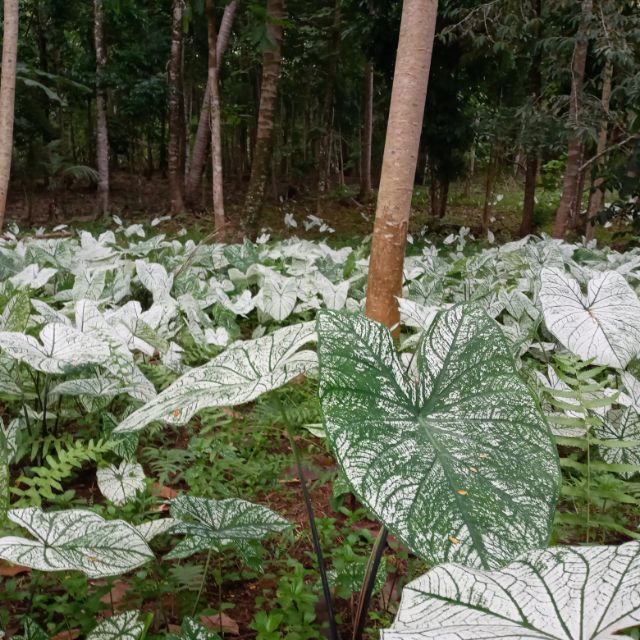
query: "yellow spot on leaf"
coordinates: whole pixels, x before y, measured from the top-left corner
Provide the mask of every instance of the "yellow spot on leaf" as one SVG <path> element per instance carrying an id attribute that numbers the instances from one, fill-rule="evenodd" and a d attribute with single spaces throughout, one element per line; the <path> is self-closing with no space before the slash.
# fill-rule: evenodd
<path id="1" fill-rule="evenodd" d="M 172 416 L 175 418 L 179 418 L 182 412 L 179 408 L 177 408 L 172 412 Z"/>
<path id="2" fill-rule="evenodd" d="M 454 536 L 450 535 L 448 538 L 451 543 L 451 544 L 455 545 L 459 544 L 459 540 Z"/>
<path id="3" fill-rule="evenodd" d="M 473 473 L 477 473 L 478 471 L 479 470 L 475 467 L 471 466 L 470 468 L 469 466 L 469 470 Z"/>
<path id="4" fill-rule="evenodd" d="M 489 454 L 484 453 L 480 453 L 482 454 L 479 454 L 479 457 L 483 459 L 489 458 Z"/>
<path id="5" fill-rule="evenodd" d="M 462 496 L 466 496 L 468 494 L 467 490 L 462 489 L 459 489 L 458 491 L 457 489 L 457 493 Z"/>

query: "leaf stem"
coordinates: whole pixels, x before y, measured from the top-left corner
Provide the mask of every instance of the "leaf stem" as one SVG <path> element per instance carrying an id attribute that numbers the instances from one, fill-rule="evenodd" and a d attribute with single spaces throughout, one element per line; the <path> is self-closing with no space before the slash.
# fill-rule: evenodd
<path id="1" fill-rule="evenodd" d="M 209 550 L 206 561 L 202 579 L 198 593 L 196 599 L 192 613 L 192 618 L 196 614 L 201 596 L 203 592 L 213 552 L 213 546 Z"/>

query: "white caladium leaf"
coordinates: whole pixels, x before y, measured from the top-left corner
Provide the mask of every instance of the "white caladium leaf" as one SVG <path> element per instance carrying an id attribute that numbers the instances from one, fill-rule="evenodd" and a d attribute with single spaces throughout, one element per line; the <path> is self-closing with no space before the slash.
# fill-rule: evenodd
<path id="1" fill-rule="evenodd" d="M 281 277 L 277 274 L 266 279 L 257 297 L 256 304 L 258 308 L 276 321 L 284 321 L 293 311 L 296 304 L 298 289 L 298 279 Z"/>
<path id="2" fill-rule="evenodd" d="M 72 327 L 62 324 L 47 324 L 40 333 L 40 343 L 35 337 L 15 332 L 0 332 L 0 348 L 8 355 L 17 360 L 28 364 L 35 369 L 44 373 L 57 374 L 64 373 L 74 368 L 90 364 L 102 364 L 109 360 L 111 354 L 107 345 L 93 337 L 85 334 Z"/>
<path id="3" fill-rule="evenodd" d="M 171 299 L 171 290 L 173 286 L 173 276 L 168 274 L 164 266 L 156 263 L 149 263 L 142 260 L 135 260 L 136 272 L 141 283 L 152 294 L 154 302 L 159 303 Z"/>
<path id="4" fill-rule="evenodd" d="M 615 633 L 640 624 L 640 543 L 632 542 L 620 546 L 564 547 L 533 551 L 499 571 L 487 572 L 465 568 L 456 564 L 446 564 L 433 569 L 404 588 L 400 608 L 392 627 L 381 632 L 382 640 L 493 640 L 497 638 L 512 640 L 528 639 L 547 640 L 610 640 L 621 637 Z"/>
<path id="5" fill-rule="evenodd" d="M 107 521 L 95 513 L 82 510 L 74 510 L 46 513 L 36 507 L 10 510 L 7 515 L 12 521 L 27 529 L 36 539 L 35 540 L 12 536 L 0 538 L 0 558 L 38 570 L 47 571 L 61 571 L 78 570 L 93 578 L 117 575 L 128 572 L 153 558 L 153 554 L 143 537 L 134 527 L 121 520 Z"/>
<path id="6" fill-rule="evenodd" d="M 103 621 L 87 636 L 87 640 L 138 640 L 144 628 L 144 624 L 141 620 L 138 611 L 130 611 L 111 616 Z"/>
<path id="7" fill-rule="evenodd" d="M 158 536 L 172 531 L 180 521 L 174 518 L 161 518 L 136 526 L 136 528 L 146 541 L 149 542 Z"/>
<path id="8" fill-rule="evenodd" d="M 32 299 L 31 303 L 36 312 L 40 315 L 45 324 L 65 324 L 71 326 L 71 320 L 62 313 L 41 300 L 36 299 Z"/>
<path id="9" fill-rule="evenodd" d="M 119 381 L 97 375 L 95 377 L 82 379 L 67 380 L 53 387 L 49 393 L 53 396 L 86 396 L 92 398 L 103 398 L 110 400 L 122 392 L 122 385 Z"/>
<path id="10" fill-rule="evenodd" d="M 624 368 L 640 351 L 640 301 L 625 279 L 618 272 L 607 271 L 589 281 L 587 296 L 583 295 L 577 281 L 559 269 L 547 269 L 542 270 L 542 285 L 540 296 L 546 326 L 553 335 L 571 352 L 586 360 L 593 359 L 595 364 Z"/>
<path id="11" fill-rule="evenodd" d="M 236 342 L 224 352 L 203 366 L 189 371 L 143 407 L 129 416 L 116 428 L 115 432 L 125 432 L 138 431 L 155 420 L 177 425 L 186 424 L 199 410 L 220 406 L 230 406 L 250 402 L 260 395 L 285 384 L 297 376 L 314 368 L 318 362 L 314 351 L 300 349 L 305 345 L 316 340 L 313 323 L 304 323 L 283 328 L 270 335 L 254 340 Z"/>
<path id="12" fill-rule="evenodd" d="M 182 621 L 179 634 L 169 634 L 166 636 L 167 640 L 219 640 L 219 635 L 203 626 L 200 622 L 193 618 L 189 617 L 185 617 Z"/>
<path id="13" fill-rule="evenodd" d="M 630 401 L 630 405 L 640 414 L 640 381 L 628 372 L 623 372 L 621 375 L 621 379 L 629 395 Z"/>
<path id="14" fill-rule="evenodd" d="M 97 470 L 97 483 L 101 492 L 105 497 L 116 505 L 120 506 L 126 503 L 135 497 L 137 493 L 145 489 L 145 477 L 143 468 L 140 464 L 130 461 L 122 461 L 119 466 L 111 465 Z"/>
<path id="15" fill-rule="evenodd" d="M 458 306 L 438 316 L 422 339 L 417 354 L 418 385 L 405 372 L 386 327 L 360 316 L 324 312 L 318 316 L 320 375 L 320 396 L 327 435 L 343 470 L 359 498 L 409 548 L 432 564 L 452 560 L 487 568 L 497 567 L 528 549 L 547 544 L 560 477 L 555 444 L 536 400 L 517 374 L 509 348 L 497 324 L 476 306 Z M 516 447 L 518 452 L 518 466 L 509 453 Z"/>
<path id="16" fill-rule="evenodd" d="M 207 344 L 220 347 L 226 347 L 230 341 L 230 336 L 226 328 L 222 327 L 217 327 L 219 328 L 213 329 L 209 328 L 205 329 L 204 334 Z"/>
<path id="17" fill-rule="evenodd" d="M 348 295 L 351 282 L 348 280 L 334 284 L 325 276 L 318 272 L 315 275 L 315 283 L 318 292 L 321 296 L 326 308 L 332 310 L 340 310 L 344 308 Z"/>
<path id="18" fill-rule="evenodd" d="M 23 288 L 38 289 L 42 287 L 57 274 L 58 270 L 51 268 L 41 268 L 36 264 L 31 264 L 14 276 L 8 280 L 17 288 Z"/>
<path id="19" fill-rule="evenodd" d="M 438 307 L 430 306 L 426 306 L 405 298 L 398 298 L 401 322 L 406 326 L 425 330 L 429 328 L 440 310 Z"/>
<path id="20" fill-rule="evenodd" d="M 281 516 L 265 506 L 233 498 L 216 501 L 208 499 L 183 495 L 171 500 L 171 516 L 180 521 L 173 529 L 174 533 L 186 534 L 196 544 L 188 544 L 176 549 L 177 553 L 170 553 L 167 558 L 186 557 L 197 551 L 230 541 L 260 539 L 271 533 L 281 532 L 290 527 L 290 523 Z"/>
<path id="21" fill-rule="evenodd" d="M 17 452 L 17 435 L 23 424 L 22 419 L 15 419 L 9 422 L 6 428 L 2 416 L 0 416 L 0 464 L 6 465 L 11 463 Z"/>
<path id="22" fill-rule="evenodd" d="M 602 444 L 598 446 L 599 453 L 607 463 L 616 464 L 633 465 L 638 467 L 636 471 L 629 470 L 619 473 L 625 478 L 629 479 L 640 472 L 640 416 L 634 408 L 630 407 L 622 410 L 615 409 L 608 412 L 603 422 L 594 429 L 595 437 L 612 445 Z"/>
<path id="23" fill-rule="evenodd" d="M 6 304 L 0 316 L 0 330 L 12 332 L 21 332 L 25 330 L 27 326 L 30 314 L 30 300 L 28 296 L 25 292 L 19 292 L 10 299 Z"/>

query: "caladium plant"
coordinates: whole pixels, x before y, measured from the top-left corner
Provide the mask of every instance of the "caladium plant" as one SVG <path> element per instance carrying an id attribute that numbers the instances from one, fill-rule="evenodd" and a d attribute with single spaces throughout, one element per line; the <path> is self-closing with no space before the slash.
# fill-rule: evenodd
<path id="1" fill-rule="evenodd" d="M 409 548 L 432 564 L 452 560 L 486 568 L 500 566 L 523 551 L 547 544 L 560 477 L 556 451 L 548 426 L 534 397 L 518 376 L 508 346 L 497 324 L 476 306 L 458 306 L 437 316 L 423 337 L 416 354 L 417 381 L 405 373 L 387 328 L 362 316 L 325 312 L 318 317 L 320 392 L 325 429 L 339 463 L 357 495 Z M 512 461 L 517 450 L 518 465 Z"/>
<path id="2" fill-rule="evenodd" d="M 0 558 L 42 571 L 61 571 L 78 570 L 93 578 L 118 575 L 138 567 L 154 557 L 142 535 L 132 526 L 121 520 L 107 521 L 95 513 L 82 510 L 75 510 L 47 513 L 38 508 L 12 509 L 8 514 L 9 519 L 25 528 L 34 536 L 36 540 L 11 536 L 0 538 Z"/>
<path id="3" fill-rule="evenodd" d="M 499 571 L 480 571 L 454 564 L 441 565 L 405 586 L 397 616 L 391 628 L 381 632 L 383 640 L 435 639 L 476 640 L 503 638 L 511 640 L 529 639 L 548 640 L 610 640 L 621 637 L 617 633 L 640 623 L 640 543 L 633 542 L 616 547 L 560 547 L 530 552 Z"/>

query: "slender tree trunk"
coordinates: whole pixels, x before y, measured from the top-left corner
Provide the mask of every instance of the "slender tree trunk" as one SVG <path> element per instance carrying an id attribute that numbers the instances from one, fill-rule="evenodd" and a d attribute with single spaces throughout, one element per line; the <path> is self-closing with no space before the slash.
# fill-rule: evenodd
<path id="1" fill-rule="evenodd" d="M 527 157 L 526 162 L 523 213 L 519 233 L 521 237 L 528 235 L 533 232 L 533 223 L 535 208 L 535 197 L 538 168 L 538 162 L 537 155 L 530 153 Z"/>
<path id="2" fill-rule="evenodd" d="M 593 217 L 601 210 L 604 197 L 604 193 L 601 187 L 603 179 L 599 177 L 593 184 L 593 190 L 589 202 L 586 224 L 586 236 L 587 240 L 592 240 L 594 233 Z M 603 75 L 603 84 L 601 102 L 604 113 L 608 116 L 612 90 L 613 70 L 613 62 L 607 61 Z M 608 133 L 608 121 L 605 116 L 601 122 L 596 151 L 596 155 L 604 153 L 607 145 Z"/>
<path id="3" fill-rule="evenodd" d="M 209 49 L 208 68 L 208 84 L 211 94 L 210 98 L 212 165 L 212 195 L 215 230 L 221 233 L 226 224 L 224 206 L 222 150 L 221 137 L 221 121 L 219 87 L 219 74 L 217 52 L 217 38 L 215 20 L 215 11 L 214 0 L 206 0 L 206 8 L 208 28 L 208 45 Z"/>
<path id="4" fill-rule="evenodd" d="M 2 230 L 5 216 L 11 166 L 13 143 L 13 133 L 17 53 L 19 18 L 19 5 L 18 0 L 4 0 L 2 66 L 0 84 L 0 230 Z"/>
<path id="5" fill-rule="evenodd" d="M 438 4 L 437 0 L 404 0 L 400 33 L 385 146 L 370 260 L 366 304 L 367 315 L 391 328 L 396 336 L 399 332 L 399 312 L 397 298 L 402 292 L 404 256 L 424 112 L 433 46 Z"/>
<path id="6" fill-rule="evenodd" d="M 198 125 L 193 145 L 185 189 L 185 200 L 189 206 L 194 206 L 200 198 L 200 185 L 206 160 L 208 147 L 210 140 L 209 134 L 210 130 L 210 109 L 211 91 L 210 80 L 208 79 L 203 98 Z M 216 48 L 217 74 L 219 83 L 219 68 L 228 45 L 238 2 L 234 0 L 226 6 L 217 36 Z"/>
<path id="7" fill-rule="evenodd" d="M 358 198 L 360 201 L 366 203 L 371 199 L 372 189 L 372 180 L 371 173 L 373 133 L 373 112 L 374 90 L 374 70 L 373 65 L 370 61 L 367 65 L 366 76 L 366 83 L 364 105 L 364 120 L 362 132 L 361 159 L 360 182 L 360 192 Z"/>
<path id="8" fill-rule="evenodd" d="M 321 199 L 327 191 L 329 182 L 331 161 L 331 144 L 333 121 L 335 88 L 341 41 L 341 0 L 335 0 L 334 9 L 334 19 L 331 38 L 328 43 L 329 48 L 328 55 L 328 67 L 322 113 L 322 121 L 323 133 L 319 142 L 316 193 L 316 213 L 321 214 Z"/>
<path id="9" fill-rule="evenodd" d="M 532 233 L 535 208 L 535 198 L 538 168 L 538 159 L 537 152 L 529 148 L 526 155 L 525 179 L 522 218 L 519 233 L 523 237 Z M 542 56 L 541 47 L 537 44 L 532 60 L 529 80 L 532 100 L 535 108 L 542 91 L 542 76 L 541 72 Z M 533 5 L 536 19 L 535 37 L 536 41 L 540 41 L 541 29 L 542 0 L 535 0 Z"/>
<path id="10" fill-rule="evenodd" d="M 179 213 L 184 210 L 183 189 L 184 176 L 183 169 L 184 158 L 182 152 L 182 141 L 183 137 L 181 131 L 185 128 L 182 113 L 181 86 L 181 69 L 182 53 L 184 0 L 173 0 L 172 17 L 172 34 L 170 59 L 168 67 L 169 93 L 169 126 L 168 165 L 170 200 L 170 209 L 172 213 Z"/>
<path id="11" fill-rule="evenodd" d="M 553 238 L 563 238 L 572 214 L 572 206 L 575 201 L 579 178 L 582 149 L 582 142 L 581 137 L 577 132 L 580 113 L 580 102 L 583 88 L 589 40 L 587 31 L 588 23 L 591 17 L 593 8 L 593 0 L 582 0 L 582 18 L 575 45 L 572 63 L 572 76 L 569 119 L 569 123 L 573 130 L 568 145 L 567 161 L 561 198 L 553 228 Z"/>
<path id="12" fill-rule="evenodd" d="M 257 130 L 252 162 L 251 175 L 245 202 L 245 213 L 247 226 L 253 231 L 257 231 L 268 178 L 273 146 L 273 136 L 281 60 L 281 50 L 283 30 L 282 21 L 284 14 L 284 0 L 267 0 L 267 27 L 268 39 L 272 46 L 265 50 L 263 57 L 262 82 L 261 87 Z"/>
<path id="13" fill-rule="evenodd" d="M 94 30 L 96 57 L 97 89 L 96 98 L 96 154 L 98 173 L 98 182 L 96 206 L 96 216 L 107 216 L 109 209 L 109 148 L 107 118 L 107 97 L 103 82 L 104 71 L 107 60 L 104 32 L 104 11 L 103 0 L 94 0 Z"/>
<path id="14" fill-rule="evenodd" d="M 490 151 L 489 160 L 487 168 L 485 183 L 485 193 L 482 220 L 482 234 L 485 235 L 489 229 L 489 224 L 490 202 L 493 193 L 494 173 L 494 167 L 497 163 L 496 159 L 497 153 L 496 155 L 494 147 L 492 144 Z"/>
<path id="15" fill-rule="evenodd" d="M 439 181 L 440 183 L 440 194 L 438 206 L 438 217 L 441 219 L 445 217 L 448 203 L 449 192 L 450 188 L 450 180 L 447 178 L 443 178 L 445 179 Z"/>

